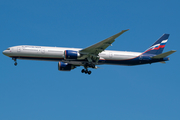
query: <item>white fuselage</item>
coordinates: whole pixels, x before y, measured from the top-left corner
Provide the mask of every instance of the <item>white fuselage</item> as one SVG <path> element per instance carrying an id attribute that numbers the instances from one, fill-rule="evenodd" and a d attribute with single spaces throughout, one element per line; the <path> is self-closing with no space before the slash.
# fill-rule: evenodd
<path id="1" fill-rule="evenodd" d="M 56 47 L 52 47 L 36 46 L 22 45 L 20 46 L 16 46 L 8 48 L 10 50 L 7 50 L 3 51 L 4 54 L 8 56 L 13 58 L 24 59 L 44 60 L 55 61 L 61 61 L 73 64 L 81 65 L 82 61 L 74 60 L 69 61 L 64 59 L 64 51 L 67 50 L 71 50 L 78 51 L 82 49 L 78 48 L 74 48 Z M 127 60 L 135 58 L 141 55 L 142 53 L 137 52 L 133 52 L 119 51 L 106 50 L 100 53 L 99 52 L 100 60 L 116 60 L 120 61 L 123 60 Z M 108 63 L 109 64 L 114 64 L 112 63 Z M 102 64 L 106 64 L 106 63 L 102 63 Z"/>

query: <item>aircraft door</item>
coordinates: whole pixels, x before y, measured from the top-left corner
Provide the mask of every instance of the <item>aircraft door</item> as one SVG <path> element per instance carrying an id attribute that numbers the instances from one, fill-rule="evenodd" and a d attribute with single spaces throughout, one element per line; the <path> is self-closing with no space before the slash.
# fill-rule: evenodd
<path id="1" fill-rule="evenodd" d="M 113 53 L 111 51 L 109 54 L 110 59 L 111 58 L 113 57 Z"/>
<path id="2" fill-rule="evenodd" d="M 45 53 L 45 49 L 41 49 L 41 53 Z"/>
<path id="3" fill-rule="evenodd" d="M 21 52 L 21 48 L 19 46 L 17 49 L 17 52 Z"/>

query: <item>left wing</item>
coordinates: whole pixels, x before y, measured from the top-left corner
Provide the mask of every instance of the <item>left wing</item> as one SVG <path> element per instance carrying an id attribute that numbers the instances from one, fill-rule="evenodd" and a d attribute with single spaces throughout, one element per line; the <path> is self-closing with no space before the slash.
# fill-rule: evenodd
<path id="1" fill-rule="evenodd" d="M 123 30 L 120 32 L 104 40 L 93 45 L 83 49 L 78 52 L 82 55 L 83 55 L 82 58 L 86 58 L 88 56 L 96 56 L 103 51 L 115 41 L 115 39 L 125 32 L 129 30 L 128 28 L 127 30 Z"/>

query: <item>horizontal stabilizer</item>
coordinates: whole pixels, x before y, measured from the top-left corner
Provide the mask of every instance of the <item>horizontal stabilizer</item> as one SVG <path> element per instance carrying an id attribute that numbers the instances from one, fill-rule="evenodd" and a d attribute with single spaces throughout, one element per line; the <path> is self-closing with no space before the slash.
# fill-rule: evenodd
<path id="1" fill-rule="evenodd" d="M 176 52 L 176 50 L 173 50 L 166 52 L 152 57 L 150 58 L 154 59 L 158 59 L 166 57 L 175 52 Z"/>

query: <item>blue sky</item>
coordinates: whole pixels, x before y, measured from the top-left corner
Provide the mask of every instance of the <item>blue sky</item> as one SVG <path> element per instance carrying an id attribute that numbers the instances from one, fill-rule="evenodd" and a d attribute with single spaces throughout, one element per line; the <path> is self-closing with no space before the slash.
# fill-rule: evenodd
<path id="1" fill-rule="evenodd" d="M 98 42 L 115 34 L 124 29 L 131 29 L 115 40 L 114 44 L 106 49 L 110 50 L 133 51 L 142 52 L 157 40 L 162 34 L 166 33 L 170 34 L 169 40 L 164 51 L 177 50 L 177 52 L 170 56 L 170 60 L 165 64 L 158 63 L 150 65 L 135 66 L 131 67 L 127 66 L 115 66 L 105 65 L 99 66 L 103 69 L 92 70 L 92 75 L 85 75 L 80 72 L 83 67 L 79 67 L 69 72 L 60 72 L 57 68 L 58 62 L 18 60 L 18 66 L 14 67 L 14 62 L 9 58 L 0 53 L 1 62 L 0 73 L 0 120 L 53 120 L 51 119 L 71 120 L 77 119 L 78 120 L 130 120 L 134 119 L 141 120 L 180 120 L 180 78 L 179 69 L 180 65 L 179 61 L 180 27 L 180 2 L 177 0 L 153 0 L 149 1 L 139 0 L 128 0 L 124 1 L 114 0 L 99 1 L 87 0 L 86 1 L 80 0 L 75 1 L 71 0 L 62 1 L 58 0 L 33 0 L 29 1 L 19 0 L 14 1 L 0 0 L 0 51 L 16 45 L 34 45 L 84 48 Z"/>

